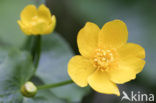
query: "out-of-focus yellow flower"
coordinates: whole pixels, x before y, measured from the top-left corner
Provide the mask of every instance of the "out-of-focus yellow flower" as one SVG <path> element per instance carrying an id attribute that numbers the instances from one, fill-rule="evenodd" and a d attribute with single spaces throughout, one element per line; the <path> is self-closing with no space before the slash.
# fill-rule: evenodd
<path id="1" fill-rule="evenodd" d="M 22 11 L 20 16 L 21 18 L 22 19 L 17 21 L 22 31 L 27 35 L 39 35 L 50 34 L 54 30 L 56 23 L 56 19 L 55 15 L 51 16 L 50 10 L 43 4 L 41 5 L 40 5 L 38 9 L 37 9 L 35 5 L 29 5 L 25 7 L 23 11 Z"/>
<path id="2" fill-rule="evenodd" d="M 78 46 L 81 56 L 79 55 L 72 57 L 68 65 L 68 73 L 71 78 L 75 83 L 81 87 L 85 87 L 89 84 L 95 91 L 102 93 L 111 94 L 115 94 L 119 96 L 120 94 L 119 90 L 116 84 L 122 84 L 136 78 L 136 74 L 137 74 L 142 71 L 143 67 L 144 67 L 145 61 L 143 60 L 145 57 L 145 50 L 139 45 L 132 43 L 127 43 L 128 37 L 128 32 L 125 23 L 119 20 L 114 20 L 107 23 L 103 26 L 101 30 L 99 28 L 96 24 L 89 22 L 79 31 L 77 39 Z"/>

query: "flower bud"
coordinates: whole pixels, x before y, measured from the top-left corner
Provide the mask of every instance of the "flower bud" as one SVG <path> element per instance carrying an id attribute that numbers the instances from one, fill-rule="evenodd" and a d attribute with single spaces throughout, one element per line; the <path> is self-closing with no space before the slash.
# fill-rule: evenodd
<path id="1" fill-rule="evenodd" d="M 37 92 L 37 87 L 31 82 L 29 81 L 25 83 L 21 88 L 21 92 L 23 96 L 28 97 L 34 97 L 35 96 Z"/>

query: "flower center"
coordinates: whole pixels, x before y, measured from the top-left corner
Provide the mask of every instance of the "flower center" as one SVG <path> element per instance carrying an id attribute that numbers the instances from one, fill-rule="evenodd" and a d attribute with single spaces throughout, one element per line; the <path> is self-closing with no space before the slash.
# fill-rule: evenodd
<path id="1" fill-rule="evenodd" d="M 100 49 L 96 49 L 94 59 L 94 63 L 97 68 L 98 69 L 102 71 L 107 70 L 114 61 L 115 57 L 114 59 L 114 51 L 112 50 L 106 49 L 108 50 Z"/>

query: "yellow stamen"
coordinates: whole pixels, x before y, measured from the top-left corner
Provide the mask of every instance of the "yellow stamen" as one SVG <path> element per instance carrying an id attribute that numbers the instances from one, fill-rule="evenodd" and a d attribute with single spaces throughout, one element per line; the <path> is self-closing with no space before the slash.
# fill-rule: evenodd
<path id="1" fill-rule="evenodd" d="M 97 69 L 102 71 L 102 72 L 108 69 L 113 62 L 115 61 L 114 58 L 114 53 L 113 55 L 114 51 L 113 50 L 109 50 L 99 49 L 100 48 L 96 49 L 94 59 L 94 64 L 97 68 Z"/>

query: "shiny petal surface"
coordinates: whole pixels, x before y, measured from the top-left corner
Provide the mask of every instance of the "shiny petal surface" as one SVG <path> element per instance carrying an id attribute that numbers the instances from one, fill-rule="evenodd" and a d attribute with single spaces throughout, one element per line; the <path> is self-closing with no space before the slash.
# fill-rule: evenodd
<path id="1" fill-rule="evenodd" d="M 120 47 L 127 42 L 128 38 L 128 31 L 126 25 L 123 21 L 119 20 L 115 20 L 108 22 L 105 24 L 104 25 L 102 28 L 102 29 L 99 34 L 99 44 L 98 44 L 100 48 L 116 48 Z"/>
<path id="2" fill-rule="evenodd" d="M 143 68 L 145 64 L 145 61 L 141 59 L 144 59 L 145 57 L 145 52 L 144 48 L 137 44 L 132 43 L 128 43 L 122 46 L 122 47 L 117 49 L 118 55 L 119 55 L 118 66 L 114 67 L 109 70 L 109 74 L 111 79 L 113 82 L 121 84 L 129 81 L 136 78 L 136 74 L 137 74 L 142 71 Z"/>
<path id="3" fill-rule="evenodd" d="M 136 74 L 142 71 L 143 68 L 145 64 L 145 61 L 136 57 L 126 57 L 128 58 L 122 57 L 124 58 L 120 58 L 120 60 L 118 62 L 118 66 L 114 67 L 107 71 L 110 76 L 110 79 L 114 82 L 119 84 L 123 84 L 123 83 L 127 82 L 136 78 Z"/>
<path id="4" fill-rule="evenodd" d="M 22 22 L 23 21 L 18 20 L 17 22 L 20 26 L 21 30 L 27 35 L 28 35 L 32 34 L 30 32 Z"/>
<path id="5" fill-rule="evenodd" d="M 43 19 L 47 21 L 47 22 L 51 22 L 51 14 L 49 8 L 48 8 L 43 4 L 39 6 L 38 11 L 38 17 Z"/>
<path id="6" fill-rule="evenodd" d="M 49 34 L 54 31 L 56 24 L 56 18 L 54 14 L 51 18 L 52 21 L 48 26 L 45 32 L 45 34 Z"/>
<path id="7" fill-rule="evenodd" d="M 71 78 L 75 83 L 81 87 L 84 87 L 88 85 L 88 84 L 87 80 L 89 75 L 90 75 L 94 72 L 95 68 L 94 67 L 90 61 L 91 60 L 86 59 L 85 57 L 79 56 L 75 56 L 73 57 L 72 57 L 68 64 L 68 73 Z"/>
<path id="8" fill-rule="evenodd" d="M 37 23 L 37 24 L 32 26 L 31 29 L 31 33 L 35 35 L 45 34 L 45 30 L 48 28 L 48 24 L 44 22 L 39 22 L 41 23 Z"/>
<path id="9" fill-rule="evenodd" d="M 36 16 L 37 16 L 37 9 L 35 5 L 28 5 L 28 7 L 27 5 L 21 13 L 21 18 L 22 22 L 28 24 L 30 21 L 31 23 L 32 18 Z"/>
<path id="10" fill-rule="evenodd" d="M 114 83 L 110 81 L 109 76 L 106 72 L 102 72 L 98 70 L 96 72 L 91 75 L 88 79 L 88 82 L 91 87 L 96 91 L 100 93 L 111 94 L 115 94 L 119 96 L 120 94 L 120 93 L 117 86 L 116 87 L 116 83 L 115 85 Z"/>
<path id="11" fill-rule="evenodd" d="M 145 52 L 144 48 L 137 44 L 131 43 L 127 43 L 127 44 L 118 49 L 118 54 L 119 52 L 120 57 L 132 57 L 130 56 L 141 58 L 141 59 L 145 58 Z"/>
<path id="12" fill-rule="evenodd" d="M 98 26 L 96 24 L 89 22 L 87 22 L 85 26 L 79 31 L 78 35 L 77 40 L 79 51 L 81 54 L 82 55 L 86 57 L 92 57 L 94 52 L 97 47 L 98 43 L 98 34 L 100 30 Z"/>

